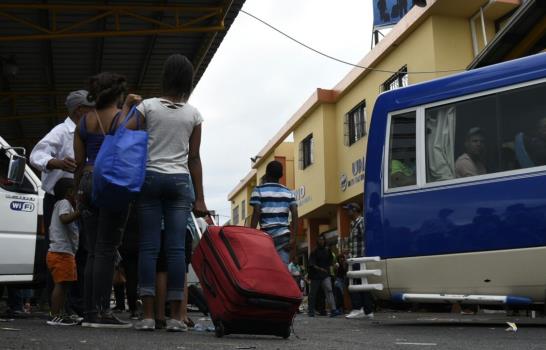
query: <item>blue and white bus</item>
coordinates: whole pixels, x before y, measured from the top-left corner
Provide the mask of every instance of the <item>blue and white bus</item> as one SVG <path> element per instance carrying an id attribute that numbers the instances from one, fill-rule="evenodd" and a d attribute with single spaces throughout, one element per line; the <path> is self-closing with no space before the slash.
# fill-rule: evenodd
<path id="1" fill-rule="evenodd" d="M 385 288 L 377 294 L 384 299 L 398 298 L 408 301 L 464 301 L 480 303 L 544 303 L 546 284 L 546 54 L 539 54 L 383 93 L 379 96 L 374 108 L 368 141 L 364 198 L 367 236 L 366 255 L 381 258 L 371 266 L 383 271 L 379 280 Z"/>

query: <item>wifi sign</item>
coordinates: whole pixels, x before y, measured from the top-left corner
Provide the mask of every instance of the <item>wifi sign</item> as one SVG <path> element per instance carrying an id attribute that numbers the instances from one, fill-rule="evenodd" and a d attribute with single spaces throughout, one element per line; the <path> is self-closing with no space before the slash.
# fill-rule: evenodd
<path id="1" fill-rule="evenodd" d="M 33 203 L 17 201 L 12 201 L 10 204 L 10 209 L 14 211 L 17 211 L 30 212 L 34 211 L 34 205 Z"/>

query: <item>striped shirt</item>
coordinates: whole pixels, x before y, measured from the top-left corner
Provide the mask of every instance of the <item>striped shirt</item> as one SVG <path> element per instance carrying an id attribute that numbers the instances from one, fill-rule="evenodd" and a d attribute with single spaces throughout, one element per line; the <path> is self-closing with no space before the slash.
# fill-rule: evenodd
<path id="1" fill-rule="evenodd" d="M 295 197 L 291 190 L 281 184 L 275 183 L 267 183 L 255 187 L 252 193 L 249 204 L 253 206 L 259 206 L 261 210 L 260 219 L 260 228 L 272 236 L 273 238 L 284 235 L 290 232 L 289 227 L 289 220 L 290 207 L 297 204 Z M 280 243 L 275 240 L 276 246 Z"/>

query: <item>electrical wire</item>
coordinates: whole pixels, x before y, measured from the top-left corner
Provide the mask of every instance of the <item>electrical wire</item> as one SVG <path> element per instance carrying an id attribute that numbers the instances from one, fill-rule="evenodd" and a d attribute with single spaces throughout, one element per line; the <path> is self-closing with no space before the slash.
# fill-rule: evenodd
<path id="1" fill-rule="evenodd" d="M 371 71 L 394 74 L 398 74 L 401 72 L 397 71 L 389 70 L 373 68 L 363 66 L 346 61 L 327 54 L 316 49 L 300 41 L 289 35 L 265 21 L 254 15 L 241 9 L 240 12 L 245 14 L 250 17 L 258 21 L 277 32 L 289 39 L 306 48 L 320 55 L 335 61 L 351 66 Z M 443 73 L 447 73 L 460 72 L 466 69 L 455 69 L 453 70 L 445 70 L 423 71 L 411 71 L 405 72 L 408 74 L 426 74 Z"/>

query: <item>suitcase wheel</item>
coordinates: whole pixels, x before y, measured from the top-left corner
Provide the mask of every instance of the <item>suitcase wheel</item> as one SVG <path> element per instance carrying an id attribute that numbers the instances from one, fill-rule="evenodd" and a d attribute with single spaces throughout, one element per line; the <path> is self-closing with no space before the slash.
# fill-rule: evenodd
<path id="1" fill-rule="evenodd" d="M 225 328 L 223 323 L 221 320 L 217 320 L 219 321 L 215 322 L 215 336 L 219 338 L 223 337 L 225 334 Z"/>
<path id="2" fill-rule="evenodd" d="M 291 327 L 289 326 L 287 326 L 286 329 L 285 329 L 278 335 L 285 339 L 288 339 L 290 337 L 291 333 Z"/>

